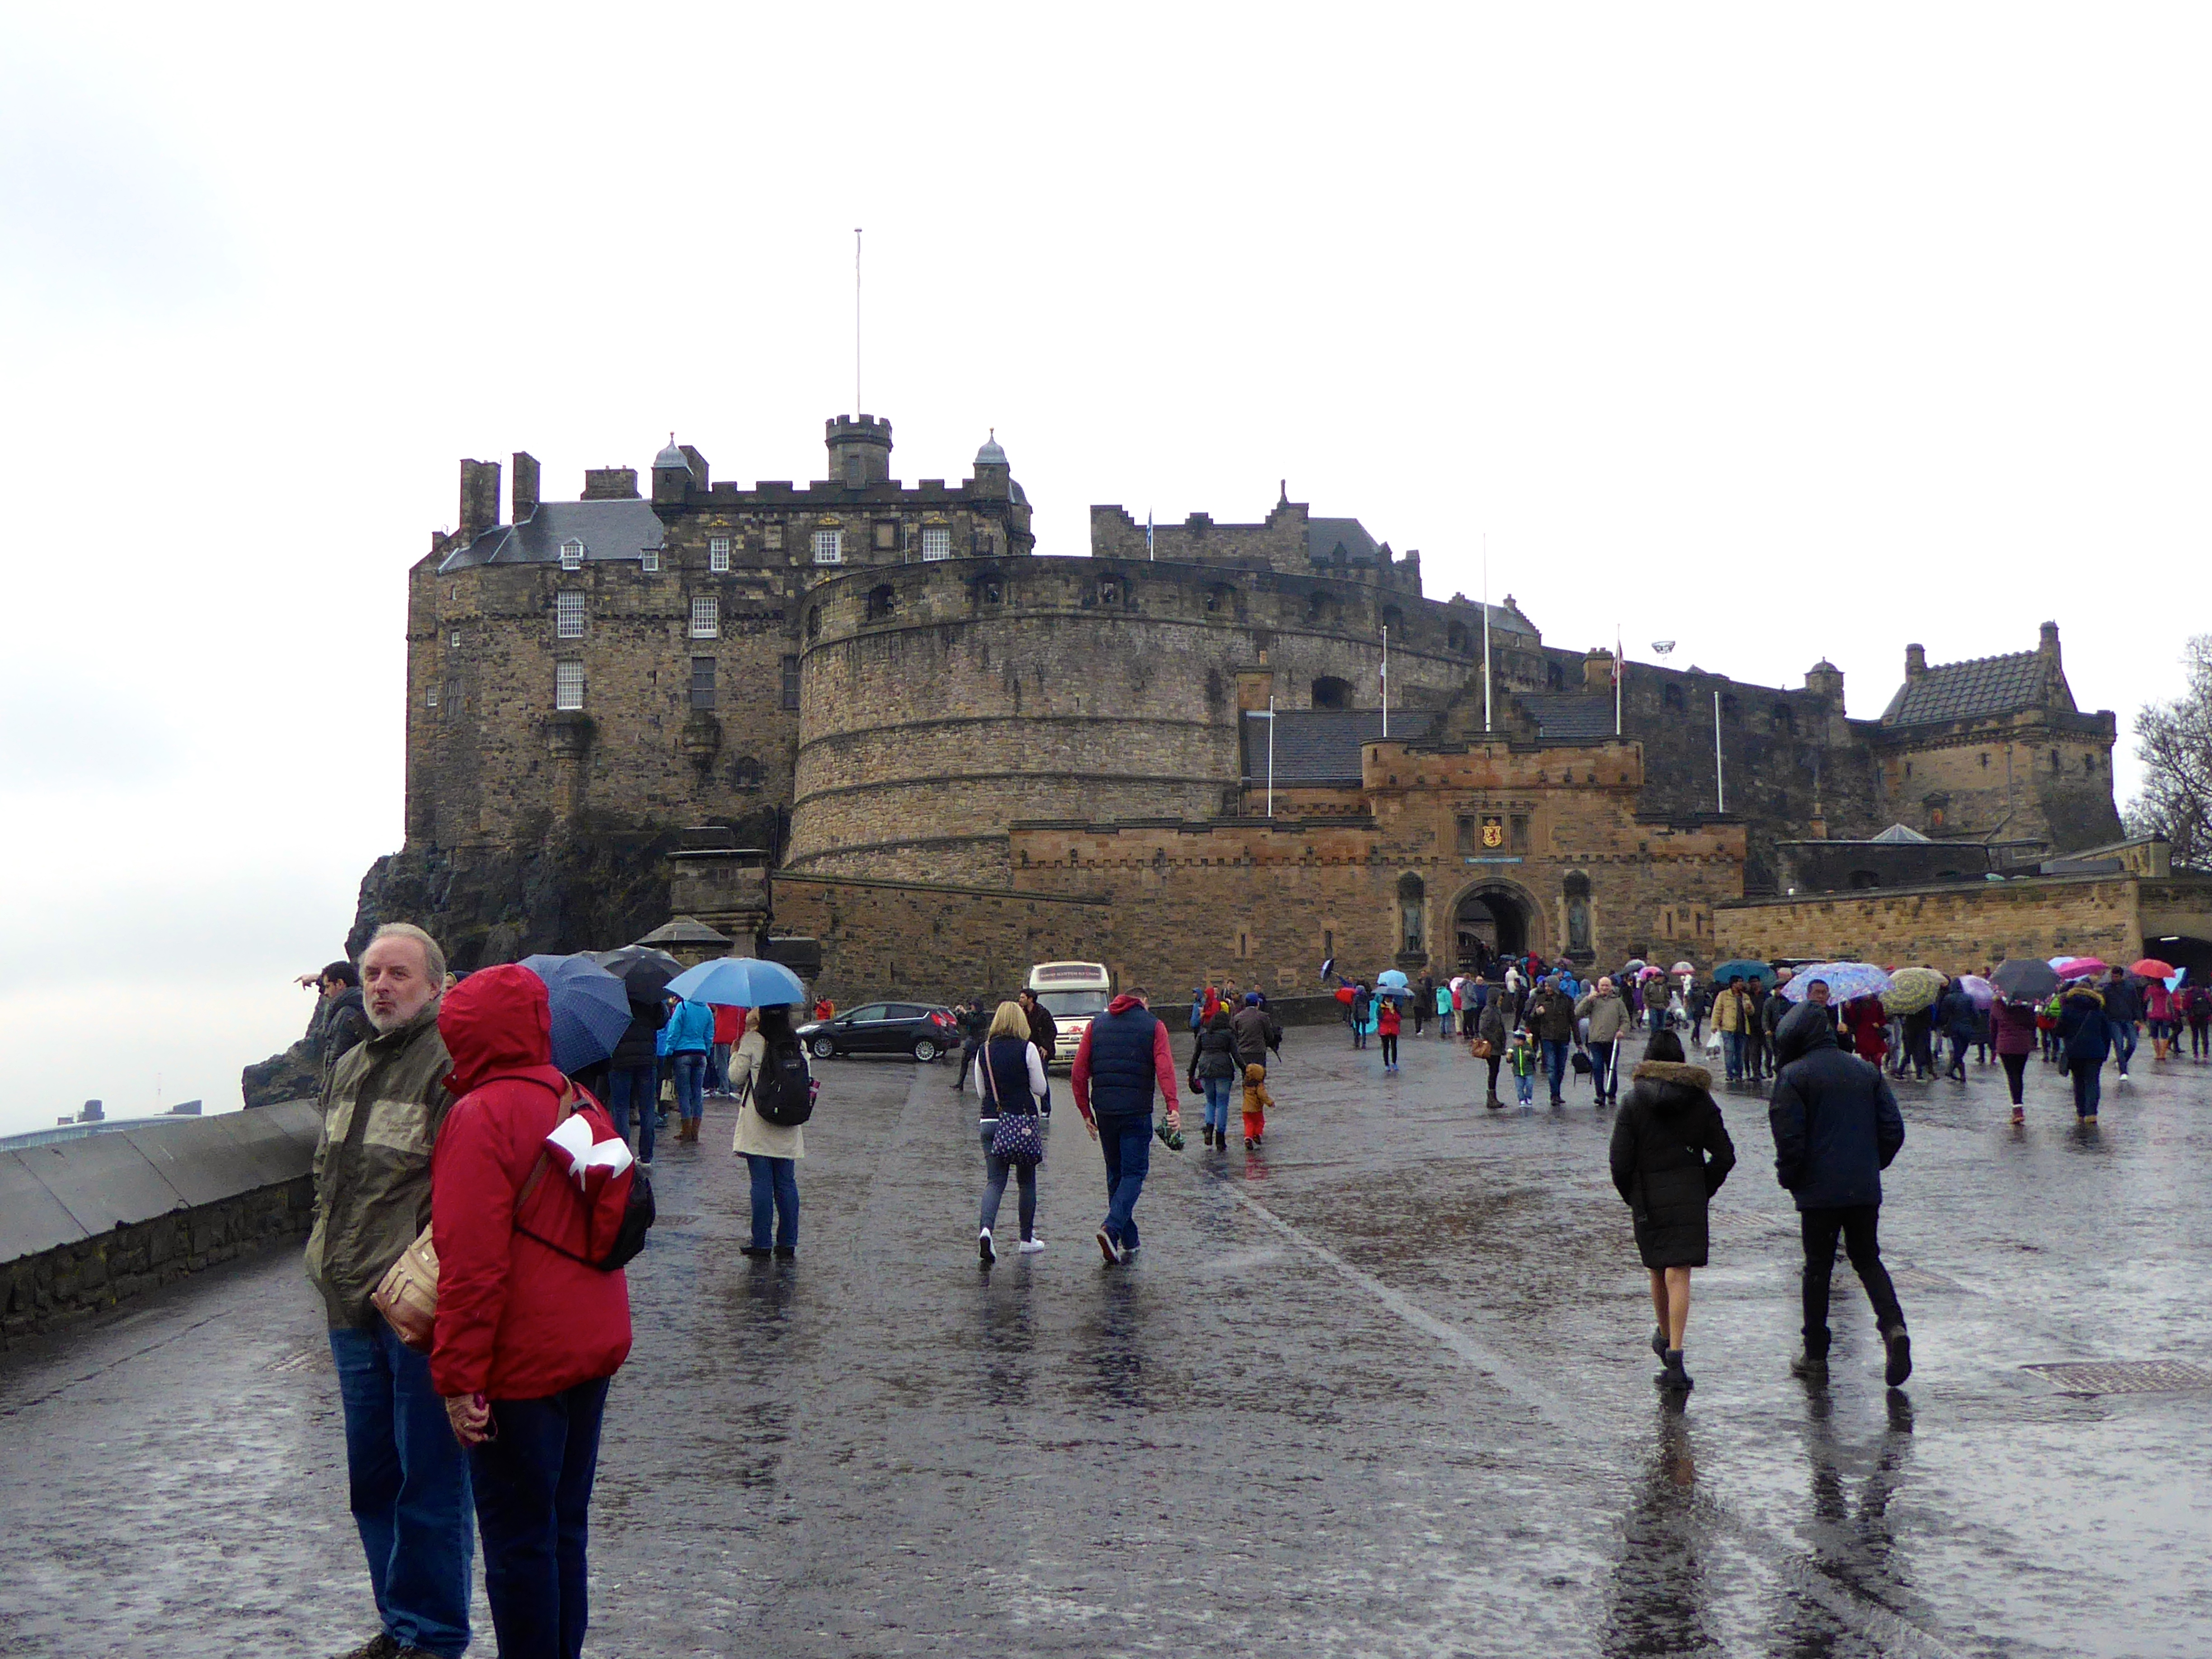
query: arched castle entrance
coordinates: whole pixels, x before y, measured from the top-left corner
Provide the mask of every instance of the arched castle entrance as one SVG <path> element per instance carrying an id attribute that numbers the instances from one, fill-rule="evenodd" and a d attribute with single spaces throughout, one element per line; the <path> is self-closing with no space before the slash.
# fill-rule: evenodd
<path id="1" fill-rule="evenodd" d="M 1516 883 L 1490 878 L 1464 890 L 1455 902 L 1453 912 L 1456 968 L 1464 972 L 1487 974 L 1497 957 L 1545 952 L 1540 909 L 1533 897 Z"/>

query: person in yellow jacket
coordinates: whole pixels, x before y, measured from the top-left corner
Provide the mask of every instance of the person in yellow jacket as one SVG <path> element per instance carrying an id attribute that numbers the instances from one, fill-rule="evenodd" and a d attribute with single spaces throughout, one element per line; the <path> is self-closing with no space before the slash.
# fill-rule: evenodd
<path id="1" fill-rule="evenodd" d="M 1727 1079 L 1731 1085 L 1741 1082 L 1744 1074 L 1746 1036 L 1752 1030 L 1753 1006 L 1740 979 L 1733 975 L 1723 984 L 1716 998 L 1712 1012 L 1714 1028 L 1722 1036 Z"/>

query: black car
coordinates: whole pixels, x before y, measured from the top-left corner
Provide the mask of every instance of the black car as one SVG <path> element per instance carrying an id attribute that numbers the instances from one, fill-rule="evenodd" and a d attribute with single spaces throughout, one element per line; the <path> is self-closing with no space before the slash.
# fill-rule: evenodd
<path id="1" fill-rule="evenodd" d="M 825 1059 L 852 1054 L 903 1054 L 927 1063 L 958 1044 L 957 1024 L 948 1008 L 908 1002 L 875 1002 L 857 1006 L 824 1021 L 811 1022 L 799 1027 L 797 1036 L 815 1057 Z"/>

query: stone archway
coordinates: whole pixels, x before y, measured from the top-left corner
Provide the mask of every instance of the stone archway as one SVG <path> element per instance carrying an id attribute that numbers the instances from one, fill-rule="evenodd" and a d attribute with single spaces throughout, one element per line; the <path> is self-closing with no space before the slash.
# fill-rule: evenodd
<path id="1" fill-rule="evenodd" d="M 1532 896 L 1516 884 L 1497 878 L 1480 881 L 1462 892 L 1452 907 L 1455 966 L 1459 970 L 1487 974 L 1496 958 L 1534 953 L 1546 955 L 1540 908 Z"/>

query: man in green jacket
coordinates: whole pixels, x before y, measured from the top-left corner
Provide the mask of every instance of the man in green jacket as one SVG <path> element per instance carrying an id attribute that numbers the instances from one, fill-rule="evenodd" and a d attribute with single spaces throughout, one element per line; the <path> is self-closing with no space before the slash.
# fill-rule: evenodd
<path id="1" fill-rule="evenodd" d="M 382 1631 L 345 1659 L 458 1659 L 467 1644 L 473 1534 L 468 1465 L 430 1376 L 427 1357 L 404 1346 L 368 1300 L 387 1270 L 430 1220 L 430 1156 L 450 1098 L 443 1085 L 452 1065 L 436 1024 L 446 968 L 441 950 L 425 931 L 404 923 L 380 927 L 360 963 L 367 1016 L 374 1034 L 344 1054 L 332 1072 L 323 1101 L 324 1120 L 313 1164 L 317 1206 L 304 1267 L 325 1303 L 343 1409 L 349 1479 L 349 1503 L 366 1553 Z"/>

